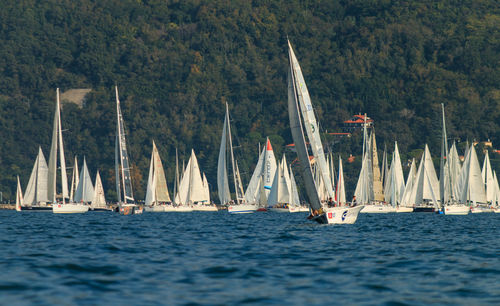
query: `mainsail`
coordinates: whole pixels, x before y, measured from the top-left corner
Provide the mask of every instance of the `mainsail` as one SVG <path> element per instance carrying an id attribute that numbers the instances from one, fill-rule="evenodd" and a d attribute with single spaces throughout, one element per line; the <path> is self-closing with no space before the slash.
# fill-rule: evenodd
<path id="1" fill-rule="evenodd" d="M 158 204 L 158 202 L 170 202 L 170 197 L 168 192 L 166 180 L 163 168 L 161 159 L 157 148 L 153 140 L 153 147 L 151 157 L 149 174 L 148 179 L 146 196 L 145 205 L 149 206 Z"/>
<path id="2" fill-rule="evenodd" d="M 266 146 L 262 150 L 259 156 L 259 159 L 256 166 L 245 193 L 245 201 L 251 204 L 256 203 L 260 203 L 263 196 L 266 200 L 269 194 L 277 167 L 275 158 L 273 150 L 269 138 L 266 141 Z M 262 185 L 264 192 L 261 196 L 261 187 L 258 185 Z"/>
<path id="3" fill-rule="evenodd" d="M 48 171 L 48 167 L 44 156 L 42 151 L 39 146 L 39 151 L 32 170 L 28 184 L 25 191 L 24 203 L 28 205 L 35 205 L 41 202 L 48 202 L 48 183 L 47 179 Z"/>
<path id="4" fill-rule="evenodd" d="M 305 117 L 305 113 L 309 113 L 309 120 L 303 124 L 309 123 L 308 132 L 308 137 L 312 147 L 314 146 L 313 153 L 322 156 L 323 165 L 322 174 L 324 173 L 324 181 L 330 181 L 328 178 L 328 172 L 326 168 L 326 163 L 322 146 L 320 139 L 316 121 L 311 119 L 314 115 L 311 103 L 299 64 L 292 49 L 290 42 L 288 41 L 289 58 L 290 68 L 288 75 L 288 106 L 290 126 L 295 146 L 300 163 L 299 167 L 304 180 L 306 190 L 310 203 L 312 209 L 318 211 L 322 208 L 312 171 L 306 144 L 300 113 Z M 330 189 L 329 194 L 333 194 Z"/>
<path id="5" fill-rule="evenodd" d="M 99 171 L 97 171 L 95 185 L 95 190 L 94 197 L 92 200 L 91 206 L 93 209 L 98 208 L 106 208 L 106 203 L 104 191 L 102 183 L 100 176 Z"/>
<path id="6" fill-rule="evenodd" d="M 129 160 L 127 150 L 123 117 L 121 111 L 117 85 L 115 87 L 117 114 L 117 126 L 115 148 L 115 162 L 116 184 L 118 199 L 118 203 L 133 203 L 134 201 L 130 171 Z"/>
<path id="7" fill-rule="evenodd" d="M 83 168 L 83 169 L 80 175 L 79 182 L 75 192 L 74 201 L 78 203 L 79 202 L 90 202 L 93 200 L 95 191 L 94 190 L 94 186 L 93 188 L 92 182 L 87 166 L 85 158 L 84 157 Z"/>

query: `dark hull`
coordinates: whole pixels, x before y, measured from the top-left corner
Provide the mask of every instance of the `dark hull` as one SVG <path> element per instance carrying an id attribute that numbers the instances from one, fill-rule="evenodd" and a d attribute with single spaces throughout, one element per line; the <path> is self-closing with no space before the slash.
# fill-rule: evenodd
<path id="1" fill-rule="evenodd" d="M 112 211 L 112 209 L 102 208 L 96 208 L 94 209 L 89 209 L 89 212 L 93 211 L 94 212 L 107 212 Z"/>
<path id="2" fill-rule="evenodd" d="M 434 207 L 415 207 L 413 212 L 428 212 L 432 213 L 436 211 Z"/>
<path id="3" fill-rule="evenodd" d="M 22 206 L 21 209 L 23 211 L 52 211 L 52 207 L 50 206 Z"/>

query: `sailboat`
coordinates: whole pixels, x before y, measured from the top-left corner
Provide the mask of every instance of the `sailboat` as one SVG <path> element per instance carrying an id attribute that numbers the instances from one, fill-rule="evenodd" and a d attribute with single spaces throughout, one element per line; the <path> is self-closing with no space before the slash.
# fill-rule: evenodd
<path id="1" fill-rule="evenodd" d="M 21 210 L 43 210 L 50 211 L 53 209 L 49 203 L 48 194 L 48 167 L 44 156 L 41 148 L 39 146 L 39 151 L 32 170 L 28 184 L 25 190 L 24 200 L 21 206 Z"/>
<path id="2" fill-rule="evenodd" d="M 187 165 L 179 185 L 179 199 L 178 203 L 190 206 L 194 210 L 204 210 L 205 212 L 204 206 L 208 206 L 206 210 L 217 210 L 214 204 L 209 203 L 210 199 L 207 198 L 207 194 L 206 187 L 204 186 L 202 176 L 201 177 L 199 166 L 194 150 L 192 148 L 190 158 Z"/>
<path id="3" fill-rule="evenodd" d="M 411 201 L 411 197 L 416 178 L 416 163 L 415 158 L 413 158 L 411 164 L 410 169 L 408 174 L 404 191 L 402 196 L 400 205 L 396 211 L 397 212 L 413 212 L 414 208 L 414 203 L 410 203 Z"/>
<path id="4" fill-rule="evenodd" d="M 165 210 L 164 206 L 172 201 L 171 200 L 168 192 L 166 180 L 163 168 L 162 163 L 158 150 L 154 141 L 153 140 L 153 145 L 150 163 L 150 166 L 146 191 L 146 195 L 144 211 L 149 212 L 164 212 Z"/>
<path id="5" fill-rule="evenodd" d="M 53 213 L 84 213 L 88 211 L 89 206 L 82 203 L 66 202 L 66 199 L 69 199 L 64 151 L 62 133 L 60 111 L 59 88 L 57 88 L 56 95 L 56 108 L 54 118 L 52 141 L 51 150 L 49 159 L 48 176 L 48 198 L 53 202 L 52 207 Z M 59 151 L 59 162 L 61 178 L 62 196 L 62 203 L 57 203 L 56 198 L 56 187 L 57 165 L 57 154 Z"/>
<path id="6" fill-rule="evenodd" d="M 355 196 L 359 202 L 365 205 L 361 212 L 362 213 L 388 213 L 397 211 L 395 207 L 384 203 L 384 193 L 378 159 L 375 131 L 372 129 L 368 142 L 364 145 L 364 149 L 362 167 L 355 192 Z M 366 123 L 364 129 L 366 136 Z M 365 121 L 366 119 L 366 113 L 365 115 Z"/>
<path id="7" fill-rule="evenodd" d="M 404 176 L 401 163 L 397 142 L 395 142 L 395 146 L 392 158 L 390 169 L 386 174 L 386 182 L 384 194 L 385 194 L 385 201 L 391 204 L 393 208 L 395 208 L 396 212 L 412 212 L 414 208 L 401 205 L 402 199 L 404 193 L 405 187 Z"/>
<path id="8" fill-rule="evenodd" d="M 95 189 L 94 196 L 91 203 L 90 209 L 93 211 L 107 211 L 111 210 L 107 206 L 105 198 L 104 190 L 99 172 L 100 171 L 97 171 L 95 183 Z"/>
<path id="9" fill-rule="evenodd" d="M 482 179 L 481 171 L 474 144 L 472 144 L 467 152 L 458 182 L 459 198 L 459 202 L 465 204 L 469 204 L 471 213 L 491 212 L 491 209 L 487 205 L 486 195 L 484 183 Z"/>
<path id="10" fill-rule="evenodd" d="M 85 157 L 84 159 L 83 167 L 75 193 L 74 198 L 74 202 L 81 203 L 90 204 L 94 197 L 95 191 L 91 179 L 87 166 Z"/>
<path id="11" fill-rule="evenodd" d="M 118 202 L 118 207 L 120 214 L 124 215 L 139 214 L 144 210 L 139 205 L 135 204 L 132 187 L 130 168 L 126 143 L 124 124 L 123 117 L 121 111 L 117 86 L 115 86 L 116 103 L 117 113 L 117 126 L 115 142 L 115 167 L 116 187 Z"/>
<path id="12" fill-rule="evenodd" d="M 485 188 L 486 200 L 486 205 L 482 205 L 482 212 L 492 212 L 491 206 L 495 195 L 496 187 L 494 179 L 493 172 L 490 161 L 488 151 L 486 152 L 483 164 L 482 172 L 482 179 L 484 183 Z"/>
<path id="13" fill-rule="evenodd" d="M 424 150 L 424 154 L 422 156 L 415 179 L 410 197 L 408 203 L 414 206 L 414 212 L 435 212 L 439 207 L 438 199 L 440 198 L 439 184 L 430 152 L 426 143 Z"/>
<path id="14" fill-rule="evenodd" d="M 246 203 L 242 191 L 241 180 L 237 163 L 234 158 L 234 154 L 233 150 L 228 105 L 226 102 L 226 112 L 222 131 L 221 142 L 219 152 L 217 174 L 217 183 L 219 200 L 222 207 L 227 207 L 229 213 L 251 213 L 257 210 L 255 203 Z M 228 154 L 229 156 L 230 165 L 233 174 L 232 178 L 235 194 L 235 199 L 232 200 L 228 175 Z"/>
<path id="15" fill-rule="evenodd" d="M 192 206 L 187 204 L 188 203 L 182 203 L 180 197 L 180 189 L 181 191 L 180 184 L 182 178 L 179 172 L 179 165 L 177 147 L 176 149 L 176 168 L 174 186 L 174 202 L 172 206 L 167 206 L 169 205 L 164 206 L 165 213 L 166 212 L 192 212 L 193 210 Z M 184 174 L 185 170 L 184 164 L 182 168 L 182 170 Z"/>
<path id="16" fill-rule="evenodd" d="M 17 182 L 16 199 L 16 205 L 15 207 L 16 211 L 21 211 L 21 207 L 23 206 L 23 196 L 21 187 L 20 183 L 19 176 L 17 176 Z"/>
<path id="17" fill-rule="evenodd" d="M 289 59 L 288 86 L 288 107 L 290 124 L 292 135 L 300 164 L 301 174 L 303 178 L 312 213 L 310 217 L 319 223 L 324 224 L 351 224 L 355 222 L 358 216 L 359 212 L 363 207 L 362 205 L 353 207 L 340 207 L 324 208 L 320 201 L 317 187 L 313 175 L 305 140 L 304 127 L 315 158 L 319 164 L 319 168 L 324 182 L 329 182 L 328 171 L 318 128 L 310 98 L 301 70 L 300 66 L 289 41 L 288 42 Z M 328 196 L 333 197 L 332 185 L 327 184 Z"/>
<path id="18" fill-rule="evenodd" d="M 262 149 L 257 163 L 244 196 L 246 204 L 254 205 L 258 211 L 266 211 L 268 206 L 267 201 L 272 185 L 277 167 L 273 149 L 270 141 L 267 137 L 266 144 Z"/>
<path id="19" fill-rule="evenodd" d="M 289 212 L 292 199 L 291 180 L 289 175 L 288 168 L 286 160 L 284 153 L 282 159 L 278 167 L 274 177 L 272 186 L 269 195 L 268 200 L 269 210 L 277 212 Z"/>
<path id="20" fill-rule="evenodd" d="M 218 211 L 217 206 L 213 203 L 211 202 L 210 197 L 210 186 L 206 177 L 205 173 L 203 171 L 202 178 L 202 183 L 204 196 L 205 200 L 197 203 L 193 206 L 193 210 L 198 211 L 205 211 L 214 212 Z"/>
<path id="21" fill-rule="evenodd" d="M 447 136 L 446 129 L 444 108 L 444 104 L 441 104 L 442 112 L 442 144 L 440 166 L 440 184 L 441 206 L 442 211 L 447 215 L 466 215 L 470 212 L 470 207 L 464 203 L 459 203 L 457 200 L 457 194 L 454 190 L 456 187 L 457 176 L 460 174 L 455 169 L 460 166 L 454 143 L 450 150 L 448 150 Z"/>

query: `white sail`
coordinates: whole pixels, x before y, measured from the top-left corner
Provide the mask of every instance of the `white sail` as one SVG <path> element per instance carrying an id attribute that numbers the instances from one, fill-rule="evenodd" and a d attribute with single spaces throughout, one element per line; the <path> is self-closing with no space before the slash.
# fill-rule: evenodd
<path id="1" fill-rule="evenodd" d="M 425 145 L 424 153 L 420 162 L 413 188 L 412 195 L 410 199 L 410 204 L 421 204 L 425 201 L 433 201 L 440 198 L 439 189 L 439 184 L 435 170 L 429 150 L 427 145 Z M 433 203 L 437 206 L 437 201 Z"/>
<path id="2" fill-rule="evenodd" d="M 300 206 L 300 200 L 298 192 L 298 190 L 294 176 L 291 165 L 290 164 L 289 171 L 291 186 L 291 193 L 292 193 L 291 197 L 291 201 L 290 205 L 297 207 Z"/>
<path id="3" fill-rule="evenodd" d="M 154 177 L 154 159 L 153 152 L 150 161 L 150 167 L 149 171 L 147 184 L 146 191 L 145 205 L 148 206 L 156 205 L 157 204 L 156 197 L 156 181 Z"/>
<path id="4" fill-rule="evenodd" d="M 413 189 L 415 184 L 416 176 L 416 163 L 414 158 L 413 157 L 407 179 L 405 188 L 401 201 L 401 206 L 405 206 L 408 207 L 416 203 L 410 203 L 412 202 L 411 198 Z"/>
<path id="5" fill-rule="evenodd" d="M 403 196 L 405 188 L 404 176 L 401 163 L 397 142 L 395 142 L 395 148 L 393 153 L 391 166 L 388 174 L 388 178 L 385 190 L 385 201 L 395 206 L 402 201 Z"/>
<path id="6" fill-rule="evenodd" d="M 21 187 L 20 183 L 19 176 L 17 176 L 17 181 L 16 198 L 16 211 L 21 211 L 21 207 L 24 205 L 23 200 L 23 196 Z"/>
<path id="7" fill-rule="evenodd" d="M 309 159 L 309 155 L 307 150 L 304 132 L 302 128 L 302 122 L 300 114 L 300 108 L 299 104 L 305 104 L 298 101 L 303 99 L 303 92 L 300 88 L 300 86 L 306 86 L 303 79 L 297 75 L 302 75 L 299 65 L 291 46 L 290 42 L 288 42 L 289 50 L 289 55 L 290 69 L 288 75 L 288 106 L 290 126 L 299 161 L 299 166 L 304 182 L 307 195 L 309 199 L 310 208 L 314 211 L 318 211 L 322 209 L 322 207 L 314 179 Z M 308 107 L 310 112 L 314 117 L 312 106 L 309 101 Z M 308 136 L 311 138 L 316 136 L 314 134 Z M 317 137 L 319 141 L 319 135 Z"/>
<path id="8" fill-rule="evenodd" d="M 92 201 L 94 197 L 94 193 L 95 193 L 91 178 L 88 170 L 85 158 L 84 157 L 83 168 L 83 169 L 80 175 L 79 182 L 75 193 L 74 200 L 76 202 L 83 202 L 87 203 Z"/>
<path id="9" fill-rule="evenodd" d="M 134 198 L 132 188 L 129 160 L 128 156 L 123 118 L 121 111 L 119 98 L 117 86 L 115 86 L 116 103 L 117 111 L 117 125 L 115 149 L 115 158 L 116 180 L 118 199 L 118 203 L 134 203 Z"/>
<path id="10" fill-rule="evenodd" d="M 460 175 L 461 169 L 461 164 L 456 147 L 455 142 L 449 151 L 447 160 L 449 172 L 450 186 L 450 201 L 458 201 L 460 194 L 458 187 L 458 183 Z"/>
<path id="11" fill-rule="evenodd" d="M 209 186 L 205 173 L 203 173 L 202 178 L 203 176 L 202 180 L 205 193 L 205 200 L 204 198 L 205 203 L 211 203 L 210 200 L 210 191 Z"/>
<path id="12" fill-rule="evenodd" d="M 179 193 L 180 203 L 185 204 L 193 204 L 197 202 L 201 202 L 206 201 L 206 192 L 203 186 L 203 183 L 199 168 L 198 162 L 193 149 L 192 149 L 191 155 L 183 175 L 180 184 Z"/>
<path id="13" fill-rule="evenodd" d="M 290 204 L 291 200 L 291 183 L 288 171 L 288 167 L 286 163 L 286 159 L 283 153 L 283 157 L 279 165 L 274 177 L 273 182 L 268 198 L 268 205 L 273 206 L 279 204 Z"/>
<path id="14" fill-rule="evenodd" d="M 151 175 L 154 192 L 152 197 L 154 204 L 158 204 L 158 202 L 170 202 L 170 196 L 168 192 L 167 183 L 165 176 L 165 172 L 163 169 L 163 164 L 159 155 L 157 146 L 153 140 L 153 149 L 151 153 L 151 166 L 149 170 Z M 149 176 L 148 178 L 148 191 L 151 186 L 149 182 Z M 146 200 L 148 197 L 147 192 L 146 194 Z M 147 204 L 145 205 L 151 205 L 151 203 Z"/>
<path id="15" fill-rule="evenodd" d="M 45 158 L 40 147 L 39 151 L 32 170 L 28 184 L 25 191 L 24 203 L 31 206 L 41 202 L 49 202 L 48 193 L 48 167 Z"/>
<path id="16" fill-rule="evenodd" d="M 460 176 L 458 184 L 458 187 L 460 191 L 459 199 L 460 203 L 466 203 L 469 201 L 476 203 L 486 203 L 486 195 L 484 185 L 482 178 L 481 172 L 474 145 L 471 146 L 465 159 Z"/>
<path id="17" fill-rule="evenodd" d="M 100 208 L 105 208 L 107 207 L 105 197 L 104 191 L 102 183 L 100 176 L 99 171 L 97 171 L 95 183 L 95 189 L 94 196 L 92 200 L 91 206 L 93 209 Z"/>
<path id="18" fill-rule="evenodd" d="M 227 135 L 228 125 L 228 112 L 226 108 L 226 114 L 222 131 L 221 142 L 219 152 L 217 174 L 217 178 L 218 192 L 219 198 L 221 205 L 225 205 L 231 201 L 231 197 L 229 187 L 228 175 L 227 166 L 227 145 L 228 139 Z"/>
<path id="19" fill-rule="evenodd" d="M 263 148 L 249 184 L 245 193 L 245 201 L 250 204 L 255 203 L 259 203 L 261 196 L 261 188 L 259 188 L 259 182 L 262 177 L 262 181 L 264 190 L 264 197 L 267 199 L 270 191 L 276 170 L 276 161 L 272 147 L 269 138 L 266 141 L 266 146 Z"/>
<path id="20" fill-rule="evenodd" d="M 294 85 L 293 89 L 297 98 L 296 102 L 299 107 L 311 148 L 316 161 L 319 165 L 319 169 L 323 182 L 329 182 L 331 181 L 320 137 L 318 125 L 314 113 L 307 87 L 299 64 L 289 42 L 289 54 L 290 66 Z M 326 184 L 327 196 L 334 198 L 333 190 L 331 184 Z"/>
<path id="21" fill-rule="evenodd" d="M 496 190 L 493 174 L 489 157 L 488 151 L 486 151 L 486 152 L 483 164 L 482 173 L 482 179 L 485 186 L 486 196 L 486 201 L 488 202 L 492 202 L 494 197 L 494 194 Z"/>
<path id="22" fill-rule="evenodd" d="M 67 182 L 67 178 L 65 162 L 63 141 L 62 134 L 60 110 L 59 92 L 59 88 L 57 88 L 56 93 L 56 106 L 54 115 L 52 139 L 50 155 L 49 159 L 48 176 L 48 197 L 49 201 L 55 203 L 57 194 L 56 189 L 57 165 L 57 154 L 59 151 L 59 164 L 61 175 L 61 180 L 62 196 L 63 200 L 69 198 Z"/>
<path id="23" fill-rule="evenodd" d="M 71 203 L 74 199 L 74 197 L 79 181 L 79 174 L 78 167 L 77 156 L 75 156 L 74 160 L 74 164 L 72 174 L 71 184 L 70 191 L 69 199 Z"/>
<path id="24" fill-rule="evenodd" d="M 339 156 L 339 166 L 337 183 L 335 197 L 335 201 L 339 204 L 337 205 L 342 206 L 346 204 L 345 183 L 344 179 L 343 170 L 342 159 L 340 155 Z"/>

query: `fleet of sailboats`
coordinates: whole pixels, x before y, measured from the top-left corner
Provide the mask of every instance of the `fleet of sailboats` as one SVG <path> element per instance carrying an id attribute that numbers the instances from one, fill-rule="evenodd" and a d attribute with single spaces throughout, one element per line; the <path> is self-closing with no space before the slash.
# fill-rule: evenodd
<path id="1" fill-rule="evenodd" d="M 489 156 L 486 152 L 481 170 L 474 144 L 466 147 L 463 164 L 459 158 L 455 142 L 448 148 L 444 108 L 442 104 L 442 137 L 439 179 L 436 173 L 429 148 L 426 144 L 418 166 L 413 158 L 405 183 L 402 163 L 397 141 L 391 159 L 385 148 L 380 169 L 375 132 L 372 125 L 368 134 L 365 114 L 363 128 L 363 144 L 361 168 L 352 202 L 347 203 L 342 158 L 338 158 L 338 170 L 336 174 L 332 154 L 326 157 L 310 97 L 298 60 L 288 40 L 289 69 L 288 74 L 288 109 L 290 126 L 297 156 L 297 166 L 306 190 L 307 207 L 301 203 L 293 171 L 284 154 L 277 164 L 270 140 L 266 139 L 245 192 L 238 165 L 234 155 L 228 104 L 226 108 L 217 167 L 217 192 L 221 208 L 226 208 L 229 213 L 251 213 L 257 211 L 295 212 L 306 211 L 310 213 L 309 218 L 324 224 L 347 224 L 356 222 L 359 213 L 420 212 L 439 212 L 448 215 L 461 215 L 484 212 L 500 212 L 500 189 L 496 173 L 492 168 Z M 193 148 L 186 166 L 180 172 L 177 151 L 173 198 L 169 194 L 163 165 L 155 142 L 153 142 L 144 206 L 136 203 L 133 193 L 131 171 L 117 85 L 115 87 L 117 120 L 115 150 L 115 168 L 117 203 L 117 211 L 124 215 L 139 214 L 144 210 L 148 212 L 170 212 L 215 211 L 219 210 L 211 200 L 209 182 L 201 170 Z M 83 213 L 89 211 L 107 211 L 111 208 L 106 202 L 103 185 L 98 171 L 93 185 L 85 157 L 80 173 L 75 155 L 70 188 L 68 187 L 61 121 L 61 107 L 57 88 L 50 154 L 48 164 L 40 147 L 24 195 L 18 175 L 15 210 L 51 210 L 55 213 Z"/>

